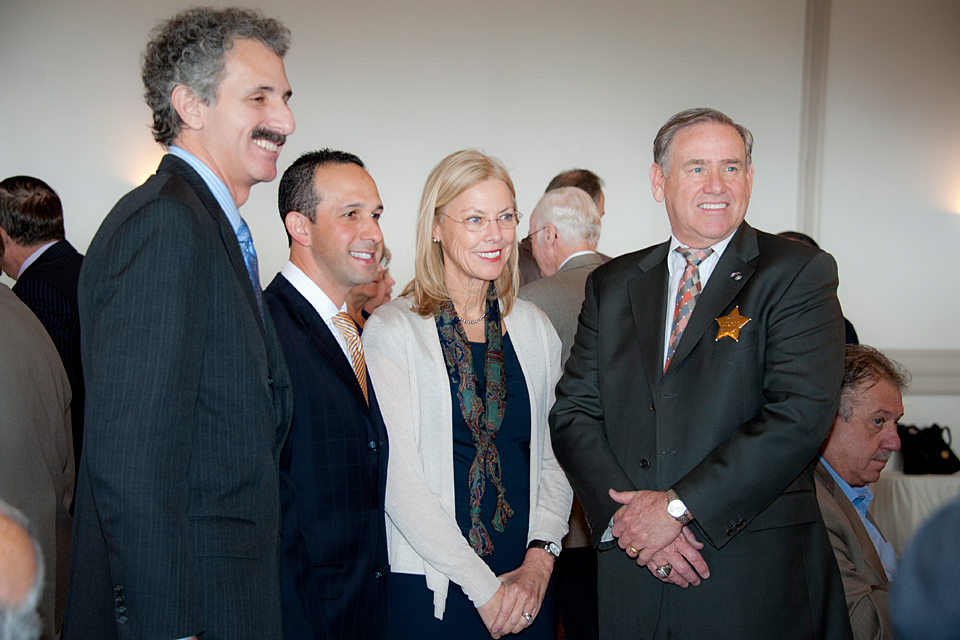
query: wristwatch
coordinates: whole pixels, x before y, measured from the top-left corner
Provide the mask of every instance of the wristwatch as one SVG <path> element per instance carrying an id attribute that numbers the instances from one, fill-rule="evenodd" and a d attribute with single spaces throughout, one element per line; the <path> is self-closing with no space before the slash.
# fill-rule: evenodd
<path id="1" fill-rule="evenodd" d="M 561 552 L 561 548 L 557 543 L 540 540 L 532 540 L 528 545 L 527 549 L 539 548 L 544 550 L 556 560 Z"/>
<path id="2" fill-rule="evenodd" d="M 667 491 L 668 502 L 667 509 L 668 514 L 676 519 L 681 525 L 685 526 L 689 524 L 693 519 L 687 510 L 686 506 L 679 498 L 675 491 L 672 488 Z"/>

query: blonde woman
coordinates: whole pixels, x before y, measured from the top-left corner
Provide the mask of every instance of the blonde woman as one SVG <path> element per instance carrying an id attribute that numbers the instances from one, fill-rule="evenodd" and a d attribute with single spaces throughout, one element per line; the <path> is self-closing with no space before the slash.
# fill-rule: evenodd
<path id="1" fill-rule="evenodd" d="M 531 304 L 517 299 L 516 228 L 519 221 L 513 184 L 502 163 L 476 150 L 452 153 L 433 169 L 424 189 L 418 221 L 415 276 L 400 298 L 382 307 L 368 320 L 363 338 L 369 371 L 378 393 L 391 443 L 386 502 L 391 572 L 391 625 L 397 638 L 486 638 L 524 631 L 524 638 L 553 638 L 556 628 L 547 593 L 558 546 L 565 532 L 573 493 L 551 449 L 547 419 L 560 369 L 560 341 L 545 315 Z"/>

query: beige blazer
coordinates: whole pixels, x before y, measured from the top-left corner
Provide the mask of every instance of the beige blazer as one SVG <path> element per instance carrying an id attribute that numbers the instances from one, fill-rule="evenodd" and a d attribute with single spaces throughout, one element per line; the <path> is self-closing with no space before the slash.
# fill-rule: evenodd
<path id="1" fill-rule="evenodd" d="M 839 567 L 855 640 L 878 640 L 891 637 L 892 631 L 888 607 L 888 581 L 877 551 L 856 509 L 822 463 L 818 462 L 816 466 L 816 488 L 817 498 Z M 868 519 L 876 525 L 868 512 Z"/>
<path id="2" fill-rule="evenodd" d="M 376 390 L 390 442 L 386 495 L 387 535 L 390 563 L 392 572 L 424 575 L 434 597 L 435 617 L 443 617 L 449 580 L 455 581 L 478 607 L 492 598 L 501 583 L 464 538 L 456 522 L 453 468 L 452 405 L 448 377 L 434 319 L 422 317 L 412 311 L 408 300 L 401 298 L 377 309 L 364 326 L 363 345 L 369 373 Z M 546 420 L 554 401 L 554 387 L 560 375 L 560 341 L 545 315 L 533 305 L 518 299 L 510 314 L 503 321 L 510 335 L 526 379 L 531 407 L 530 517 L 527 540 L 540 539 L 559 543 L 566 532 L 573 492 L 554 456 Z"/>
<path id="3" fill-rule="evenodd" d="M 39 609 L 44 625 L 44 637 L 55 638 L 63 623 L 72 522 L 68 509 L 74 499 L 75 471 L 70 406 L 71 392 L 67 376 L 54 343 L 34 313 L 17 298 L 6 285 L 0 284 L 0 316 L 3 326 L 0 336 L 0 498 L 25 513 L 44 554 L 44 590 Z"/>

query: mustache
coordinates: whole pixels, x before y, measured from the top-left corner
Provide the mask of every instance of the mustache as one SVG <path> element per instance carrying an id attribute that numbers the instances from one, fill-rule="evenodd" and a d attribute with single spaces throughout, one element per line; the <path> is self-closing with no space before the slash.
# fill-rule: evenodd
<path id="1" fill-rule="evenodd" d="M 277 132 L 262 127 L 258 127 L 252 131 L 251 136 L 252 139 L 264 139 L 280 146 L 284 145 L 286 140 L 286 136 Z"/>
<path id="2" fill-rule="evenodd" d="M 873 456 L 873 460 L 885 462 L 889 461 L 889 460 L 892 455 L 893 451 L 889 450 L 880 450 Z"/>

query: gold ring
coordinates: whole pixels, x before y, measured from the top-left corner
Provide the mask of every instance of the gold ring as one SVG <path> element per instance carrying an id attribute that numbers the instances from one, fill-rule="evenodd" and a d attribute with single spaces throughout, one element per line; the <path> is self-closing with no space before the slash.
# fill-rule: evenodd
<path id="1" fill-rule="evenodd" d="M 640 551 L 635 548 L 634 548 L 632 544 L 629 544 L 627 550 L 628 553 L 635 555 L 639 555 Z"/>

